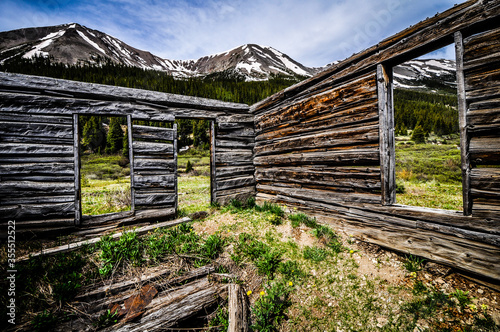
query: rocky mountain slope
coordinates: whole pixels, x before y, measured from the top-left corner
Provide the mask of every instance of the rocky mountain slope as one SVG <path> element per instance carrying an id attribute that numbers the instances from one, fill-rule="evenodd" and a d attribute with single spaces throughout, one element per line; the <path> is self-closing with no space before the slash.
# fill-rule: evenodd
<path id="1" fill-rule="evenodd" d="M 242 76 L 247 80 L 265 80 L 274 74 L 305 77 L 310 77 L 327 67 L 313 68 L 302 65 L 285 54 L 271 47 L 249 44 L 243 45 L 221 53 L 205 56 L 195 60 L 173 60 L 161 58 L 149 52 L 137 49 L 105 33 L 85 27 L 76 23 L 56 26 L 20 29 L 0 33 L 0 64 L 17 57 L 30 58 L 36 56 L 53 57 L 54 61 L 69 64 L 97 64 L 104 61 L 111 61 L 122 64 L 146 69 L 163 71 L 180 78 L 204 76 L 215 73 L 226 72 Z M 417 89 L 436 89 L 441 90 L 442 86 L 450 88 L 455 87 L 455 63 L 450 60 L 417 60 L 407 62 L 394 68 L 394 80 L 397 87 Z"/>

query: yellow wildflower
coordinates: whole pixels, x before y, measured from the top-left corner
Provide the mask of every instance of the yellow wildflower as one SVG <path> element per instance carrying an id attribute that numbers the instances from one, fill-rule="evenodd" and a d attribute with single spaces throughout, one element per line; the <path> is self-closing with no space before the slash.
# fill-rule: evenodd
<path id="1" fill-rule="evenodd" d="M 289 281 L 289 286 L 293 286 L 293 282 L 291 281 Z"/>
<path id="2" fill-rule="evenodd" d="M 247 292 L 247 296 L 250 296 L 252 293 L 252 291 L 250 290 L 248 291 Z"/>
<path id="3" fill-rule="evenodd" d="M 468 306 L 472 311 L 476 311 L 477 308 L 476 305 L 472 304 L 469 304 Z"/>
<path id="4" fill-rule="evenodd" d="M 354 252 L 354 250 L 350 250 L 350 254 L 353 254 Z"/>
<path id="5" fill-rule="evenodd" d="M 260 297 L 261 296 L 265 295 L 265 291 L 261 291 L 260 293 Z"/>
<path id="6" fill-rule="evenodd" d="M 485 304 L 481 304 L 481 309 L 483 310 L 487 310 L 488 308 L 489 307 Z"/>

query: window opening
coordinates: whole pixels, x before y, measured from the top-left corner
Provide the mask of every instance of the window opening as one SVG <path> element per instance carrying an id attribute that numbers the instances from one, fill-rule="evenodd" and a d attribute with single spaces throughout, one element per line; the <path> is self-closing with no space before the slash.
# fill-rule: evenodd
<path id="1" fill-rule="evenodd" d="M 211 154 L 213 149 L 211 147 L 211 129 L 210 120 L 198 119 L 176 119 L 178 131 L 178 206 L 181 211 L 185 213 L 190 213 L 207 210 L 210 206 L 211 200 Z"/>
<path id="2" fill-rule="evenodd" d="M 81 209 L 82 215 L 88 215 L 92 216 L 127 211 L 131 211 L 130 163 L 128 157 L 129 150 L 127 121 L 126 117 L 112 116 L 80 115 L 79 118 L 81 171 L 80 172 L 81 198 Z"/>
<path id="3" fill-rule="evenodd" d="M 452 210 L 462 210 L 462 182 L 460 148 L 459 113 L 457 105 L 456 68 L 454 44 L 393 67 L 395 148 L 396 164 L 396 203 L 406 205 Z"/>

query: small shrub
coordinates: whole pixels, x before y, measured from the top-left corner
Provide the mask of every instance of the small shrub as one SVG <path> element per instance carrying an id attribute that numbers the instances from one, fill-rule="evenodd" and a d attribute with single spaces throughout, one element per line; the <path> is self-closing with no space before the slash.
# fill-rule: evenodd
<path id="1" fill-rule="evenodd" d="M 405 260 L 403 263 L 403 265 L 408 272 L 417 272 L 421 270 L 422 269 L 422 265 L 425 260 L 417 257 L 410 254 L 409 256 L 406 256 Z"/>
<path id="2" fill-rule="evenodd" d="M 296 261 L 286 261 L 288 262 L 281 263 L 279 267 L 278 268 L 278 272 L 281 273 L 286 280 L 291 280 L 295 281 L 295 280 L 303 278 L 307 276 L 307 273 L 304 272 Z"/>
<path id="3" fill-rule="evenodd" d="M 281 225 L 282 223 L 282 217 L 279 217 L 281 216 L 274 214 L 272 214 L 268 216 L 267 219 L 271 224 L 276 225 Z"/>
<path id="4" fill-rule="evenodd" d="M 304 248 L 303 253 L 303 258 L 317 262 L 318 262 L 322 261 L 326 259 L 328 255 L 328 252 L 324 249 L 316 247 L 308 247 L 308 246 Z"/>
<path id="5" fill-rule="evenodd" d="M 185 172 L 188 173 L 192 171 L 193 171 L 193 166 L 190 160 L 188 160 L 186 165 L 186 169 Z"/>
<path id="6" fill-rule="evenodd" d="M 211 235 L 206 238 L 204 243 L 202 247 L 202 254 L 206 257 L 212 259 L 216 258 L 223 249 L 224 245 L 224 239 L 222 238 L 217 234 L 213 235 Z"/>
<path id="7" fill-rule="evenodd" d="M 472 302 L 468 295 L 469 293 L 468 291 L 464 292 L 462 290 L 458 289 L 457 289 L 452 293 L 451 292 L 450 297 L 453 297 L 457 299 L 460 307 L 463 309 L 464 308 L 469 304 L 472 303 Z"/>
<path id="8" fill-rule="evenodd" d="M 303 213 L 298 213 L 296 214 L 291 214 L 287 217 L 291 220 L 293 228 L 294 227 L 299 227 L 301 223 L 308 227 L 312 228 L 316 228 L 318 224 L 314 218 L 310 218 L 310 217 Z"/>
<path id="9" fill-rule="evenodd" d="M 271 287 L 266 288 L 265 294 L 259 298 L 251 310 L 255 318 L 254 323 L 251 328 L 257 331 L 266 332 L 271 332 L 278 331 L 280 323 L 287 318 L 285 311 L 292 303 L 290 299 L 291 286 L 286 285 L 284 281 L 274 283 Z"/>

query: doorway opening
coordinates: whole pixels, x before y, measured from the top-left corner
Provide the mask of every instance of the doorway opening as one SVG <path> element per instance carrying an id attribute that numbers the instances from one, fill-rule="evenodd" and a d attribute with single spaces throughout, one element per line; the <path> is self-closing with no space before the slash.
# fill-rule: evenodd
<path id="1" fill-rule="evenodd" d="M 459 118 L 459 113 L 457 105 L 456 68 L 454 44 L 441 49 L 393 67 L 394 99 L 394 116 L 396 171 L 396 200 L 398 204 L 449 210 L 463 210 Z"/>
<path id="2" fill-rule="evenodd" d="M 210 120 L 202 119 L 176 119 L 178 136 L 178 207 L 181 212 L 187 214 L 210 209 L 212 188 L 212 166 L 213 148 L 212 144 L 213 126 Z"/>
<path id="3" fill-rule="evenodd" d="M 130 170 L 127 117 L 115 116 L 79 115 L 79 130 L 81 203 L 81 215 L 86 216 L 94 216 L 131 210 L 131 191 Z"/>

